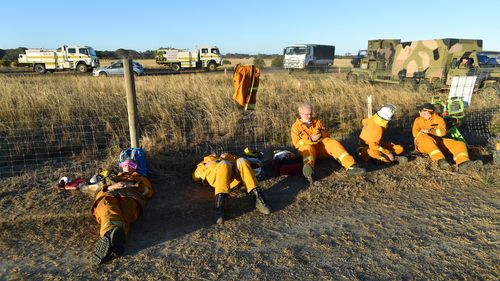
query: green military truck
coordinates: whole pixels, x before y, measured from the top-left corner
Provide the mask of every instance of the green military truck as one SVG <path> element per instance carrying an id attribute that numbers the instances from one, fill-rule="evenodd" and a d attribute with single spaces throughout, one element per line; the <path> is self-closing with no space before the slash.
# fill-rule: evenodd
<path id="1" fill-rule="evenodd" d="M 348 80 L 352 81 L 381 82 L 399 84 L 409 90 L 417 90 L 423 93 L 449 88 L 453 76 L 477 76 L 476 89 L 483 92 L 500 94 L 499 90 L 500 72 L 500 52 L 482 51 L 482 40 L 468 39 L 456 39 L 449 38 L 445 39 L 424 40 L 408 42 L 402 42 L 398 39 L 384 39 L 368 40 L 367 56 L 362 59 L 359 67 L 353 68 L 347 75 Z"/>

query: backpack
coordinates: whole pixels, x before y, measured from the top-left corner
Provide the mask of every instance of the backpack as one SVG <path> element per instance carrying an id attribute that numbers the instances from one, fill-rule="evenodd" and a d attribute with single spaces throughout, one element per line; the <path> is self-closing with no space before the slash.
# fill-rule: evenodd
<path id="1" fill-rule="evenodd" d="M 302 162 L 294 153 L 287 150 L 279 150 L 274 152 L 274 154 L 272 162 L 272 166 L 275 171 L 280 175 L 296 175 L 301 173 L 302 169 Z"/>
<path id="2" fill-rule="evenodd" d="M 148 171 L 146 158 L 144 150 L 141 148 L 129 148 L 122 151 L 121 152 L 119 156 L 118 163 L 120 163 L 127 159 L 131 159 L 135 161 L 138 165 L 137 172 L 142 175 L 146 177 L 148 176 Z M 121 167 L 120 170 L 121 172 Z"/>

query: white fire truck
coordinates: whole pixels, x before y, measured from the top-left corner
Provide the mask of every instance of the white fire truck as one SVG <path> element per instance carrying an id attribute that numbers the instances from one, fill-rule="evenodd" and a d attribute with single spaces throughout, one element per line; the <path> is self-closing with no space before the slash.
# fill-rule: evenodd
<path id="1" fill-rule="evenodd" d="M 38 49 L 27 49 L 24 54 L 20 54 L 18 60 L 18 64 L 28 64 L 33 67 L 33 71 L 40 73 L 44 73 L 48 71 L 63 70 L 68 69 L 75 70 L 79 72 L 86 72 L 98 67 L 99 67 L 99 60 L 93 48 L 88 46 L 64 45 L 56 50 Z"/>
<path id="2" fill-rule="evenodd" d="M 171 69 L 175 71 L 179 71 L 183 68 L 204 68 L 210 70 L 214 70 L 223 63 L 223 59 L 221 55 L 218 47 L 214 46 L 210 46 L 206 47 L 201 47 L 194 51 L 173 49 L 157 49 L 156 60 L 157 64 L 164 65 Z"/>

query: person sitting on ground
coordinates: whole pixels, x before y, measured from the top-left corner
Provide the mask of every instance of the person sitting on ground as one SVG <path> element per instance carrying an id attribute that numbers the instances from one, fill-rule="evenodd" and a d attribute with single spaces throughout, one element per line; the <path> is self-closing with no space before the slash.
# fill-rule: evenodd
<path id="1" fill-rule="evenodd" d="M 429 155 L 433 162 L 437 162 L 438 166 L 442 169 L 449 169 L 450 165 L 446 159 L 444 154 L 451 154 L 455 162 L 462 171 L 471 169 L 475 169 L 483 165 L 481 160 L 470 161 L 466 145 L 464 142 L 448 138 L 445 138 L 447 132 L 445 120 L 435 112 L 435 105 L 428 103 L 426 103 L 419 107 L 419 115 L 414 122 L 412 132 L 414 139 L 416 151 Z"/>
<path id="2" fill-rule="evenodd" d="M 215 194 L 215 219 L 218 224 L 223 223 L 225 219 L 224 214 L 224 205 L 226 196 L 228 196 L 231 190 L 239 186 L 243 183 L 247 192 L 252 194 L 255 198 L 255 206 L 258 211 L 264 214 L 271 214 L 271 209 L 264 198 L 261 188 L 249 161 L 244 157 L 239 158 L 229 153 L 223 153 L 219 156 L 212 154 L 204 157 L 203 161 L 198 164 L 192 175 L 194 181 L 209 185 L 214 188 Z"/>
<path id="3" fill-rule="evenodd" d="M 131 159 L 127 159 L 119 164 L 123 171 L 111 179 L 107 180 L 97 195 L 94 203 L 92 207 L 92 213 L 96 220 L 100 225 L 100 237 L 96 244 L 94 253 L 92 257 L 92 262 L 97 265 L 101 264 L 112 252 L 119 256 L 123 254 L 125 241 L 131 224 L 138 219 L 145 207 L 146 203 L 153 195 L 153 189 L 149 179 L 137 172 L 137 163 Z"/>
<path id="4" fill-rule="evenodd" d="M 402 146 L 389 142 L 382 141 L 385 129 L 386 129 L 394 114 L 396 107 L 392 104 L 386 104 L 381 107 L 377 113 L 370 117 L 362 120 L 363 127 L 359 139 L 359 154 L 363 160 L 367 162 L 372 159 L 384 163 L 392 163 L 390 162 L 405 163 L 409 161 L 405 156 L 401 156 L 404 150 Z"/>
<path id="5" fill-rule="evenodd" d="M 306 101 L 298 105 L 299 116 L 296 120 L 291 129 L 292 142 L 294 146 L 300 153 L 303 159 L 303 173 L 310 183 L 313 183 L 313 176 L 316 159 L 321 159 L 329 157 L 333 157 L 346 169 L 348 174 L 353 175 L 365 173 L 365 169 L 358 167 L 353 157 L 347 151 L 342 144 L 335 139 L 331 138 L 325 127 L 319 119 L 312 117 L 312 105 Z"/>

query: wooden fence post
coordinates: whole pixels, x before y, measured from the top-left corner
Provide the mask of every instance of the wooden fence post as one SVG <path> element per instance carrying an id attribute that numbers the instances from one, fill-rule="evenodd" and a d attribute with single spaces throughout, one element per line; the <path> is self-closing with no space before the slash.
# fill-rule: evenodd
<path id="1" fill-rule="evenodd" d="M 124 76 L 125 86 L 127 98 L 127 103 L 128 119 L 130 135 L 130 143 L 132 148 L 138 148 L 139 146 L 138 138 L 137 134 L 138 120 L 138 115 L 136 95 L 135 86 L 135 82 L 134 80 L 132 59 L 128 58 L 123 59 Z"/>

